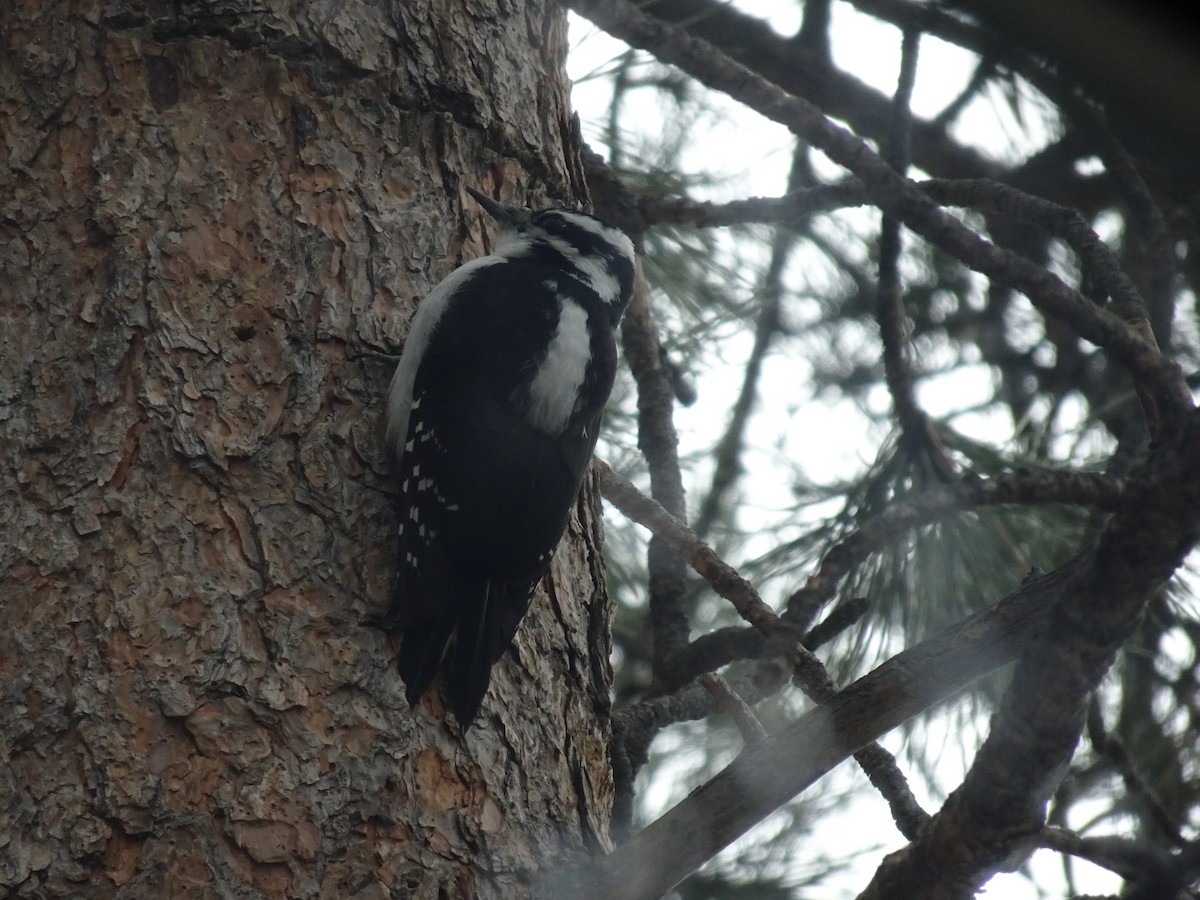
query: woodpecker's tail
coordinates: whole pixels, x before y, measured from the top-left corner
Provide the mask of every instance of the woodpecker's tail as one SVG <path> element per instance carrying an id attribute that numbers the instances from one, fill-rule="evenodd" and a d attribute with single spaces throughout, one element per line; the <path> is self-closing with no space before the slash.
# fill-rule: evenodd
<path id="1" fill-rule="evenodd" d="M 451 707 L 461 725 L 465 728 L 474 720 L 488 687 L 492 665 L 503 651 L 502 645 L 497 652 L 498 627 L 497 614 L 501 592 L 496 584 L 488 579 L 474 584 L 457 597 L 458 620 L 446 674 L 446 693 Z"/>
<path id="2" fill-rule="evenodd" d="M 451 709 L 464 730 L 473 722 L 489 685 L 492 666 L 507 649 L 528 606 L 533 587 L 528 584 L 480 579 L 462 579 L 451 585 L 440 615 L 433 623 L 407 628 L 404 632 L 399 655 L 399 669 L 406 686 L 406 696 L 411 707 L 419 702 L 444 660 L 448 659 L 446 670 L 446 695 Z"/>
<path id="3" fill-rule="evenodd" d="M 453 621 L 447 615 L 431 624 L 409 627 L 404 630 L 399 651 L 398 662 L 399 673 L 404 681 L 406 697 L 410 707 L 415 708 L 436 674 L 446 651 L 446 646 L 453 632 Z"/>

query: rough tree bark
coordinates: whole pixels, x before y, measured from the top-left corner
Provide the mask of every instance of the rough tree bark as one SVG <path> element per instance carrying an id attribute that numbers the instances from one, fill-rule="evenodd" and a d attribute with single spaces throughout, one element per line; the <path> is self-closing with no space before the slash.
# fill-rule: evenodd
<path id="1" fill-rule="evenodd" d="M 284 4 L 231 1 L 198 4 L 5 3 L 0 10 L 0 603 L 0 896 L 517 897 L 564 850 L 609 846 L 608 607 L 599 568 L 594 494 L 589 491 L 513 652 L 497 668 L 479 722 L 463 740 L 435 697 L 408 711 L 388 641 L 360 623 L 386 601 L 394 518 L 377 426 L 382 395 L 415 300 L 457 264 L 487 248 L 478 211 L 463 203 L 468 183 L 503 196 L 572 202 L 583 195 L 564 73 L 565 14 L 546 2 L 414 0 Z"/>

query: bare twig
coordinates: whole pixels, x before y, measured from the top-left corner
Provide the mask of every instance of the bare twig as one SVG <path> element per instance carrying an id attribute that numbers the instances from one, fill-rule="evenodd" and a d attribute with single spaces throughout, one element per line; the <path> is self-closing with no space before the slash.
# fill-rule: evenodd
<path id="1" fill-rule="evenodd" d="M 752 626 L 728 626 L 698 635 L 677 654 L 674 663 L 680 674 L 694 678 L 705 672 L 714 671 L 737 660 L 758 659 L 768 656 L 771 652 L 767 635 Z"/>
<path id="2" fill-rule="evenodd" d="M 779 332 L 783 292 L 783 272 L 796 241 L 795 233 L 786 229 L 777 229 L 772 238 L 769 262 L 758 294 L 760 304 L 755 324 L 754 342 L 745 366 L 741 389 L 732 409 L 727 427 L 714 452 L 714 470 L 709 489 L 699 507 L 693 526 L 699 535 L 704 537 L 722 512 L 725 500 L 741 473 L 744 433 L 757 399 L 759 380 L 767 354 Z M 797 188 L 810 174 L 807 148 L 800 146 L 795 151 L 789 176 L 789 193 Z"/>
<path id="3" fill-rule="evenodd" d="M 1127 749 L 1121 741 L 1106 729 L 1098 701 L 1093 697 L 1088 707 L 1087 720 L 1087 732 L 1090 742 L 1097 753 L 1108 759 L 1120 774 L 1130 794 L 1145 804 L 1150 816 L 1167 839 L 1179 848 L 1187 843 L 1182 833 L 1180 824 L 1167 810 L 1162 800 L 1136 770 Z"/>
<path id="4" fill-rule="evenodd" d="M 636 522 L 645 526 L 668 547 L 706 580 L 716 593 L 729 601 L 743 618 L 764 634 L 770 634 L 777 618 L 773 610 L 760 598 L 756 589 L 730 566 L 689 527 L 654 500 L 645 496 L 626 479 L 600 460 L 594 460 L 593 464 L 597 473 L 602 493 L 611 503 Z"/>
<path id="5" fill-rule="evenodd" d="M 692 678 L 718 669 L 734 661 L 757 659 L 774 667 L 774 652 L 781 642 L 772 636 L 772 640 L 752 626 L 730 626 L 699 635 L 675 655 L 674 666 L 682 677 Z M 801 641 L 805 647 L 814 652 L 860 620 L 870 606 L 867 598 L 854 598 L 837 605 L 825 619 L 812 628 Z"/>
<path id="6" fill-rule="evenodd" d="M 814 651 L 825 644 L 860 620 L 870 607 L 870 599 L 863 597 L 848 599 L 834 607 L 823 621 L 814 626 L 805 637 L 805 646 Z"/>
<path id="7" fill-rule="evenodd" d="M 645 282 L 639 267 L 633 299 L 621 325 L 623 352 L 637 386 L 638 426 L 638 446 L 647 462 L 653 498 L 679 520 L 686 520 L 686 500 L 678 453 L 678 438 L 674 423 L 674 387 L 671 375 L 664 363 L 659 336 L 647 300 Z M 668 690 L 679 683 L 671 675 L 670 658 L 687 643 L 689 627 L 685 605 L 687 587 L 685 567 L 677 556 L 666 549 L 658 538 L 652 538 L 648 551 L 649 604 L 653 643 L 653 690 Z M 605 218 L 628 231 L 640 248 L 645 225 L 630 193 L 606 164 L 590 151 L 583 152 L 583 160 L 589 183 Z"/>
<path id="8" fill-rule="evenodd" d="M 1113 299 L 1117 310 L 1143 311 L 1146 306 L 1133 283 L 1125 273 L 1116 255 L 1077 210 L 1048 201 L 999 182 L 983 179 L 931 179 L 915 182 L 915 186 L 941 205 L 972 209 L 990 215 L 998 214 L 1035 226 L 1064 241 L 1078 256 L 1089 281 L 1100 293 Z M 818 213 L 868 204 L 869 198 L 865 186 L 858 179 L 848 179 L 839 183 L 792 191 L 778 198 L 753 198 L 721 204 L 701 203 L 687 200 L 644 197 L 637 201 L 649 223 L 669 222 L 704 227 L 754 223 L 773 224 L 801 221 Z"/>
<path id="9" fill-rule="evenodd" d="M 738 728 L 746 745 L 757 744 L 769 735 L 750 707 L 725 679 L 718 674 L 709 672 L 700 676 L 697 681 L 717 702 L 721 709 L 731 717 Z"/>
<path id="10" fill-rule="evenodd" d="M 941 205 L 968 208 L 987 214 L 998 214 L 1036 226 L 1061 239 L 1074 250 L 1094 286 L 1114 300 L 1120 309 L 1145 310 L 1145 304 L 1114 253 L 1078 211 L 1027 193 L 1009 185 L 986 179 L 927 179 L 913 184 Z M 866 187 L 857 179 L 848 179 L 837 183 L 794 191 L 777 198 L 753 198 L 721 204 L 701 203 L 679 199 L 641 198 L 637 203 L 645 212 L 649 223 L 669 222 L 704 227 L 754 223 L 775 224 L 801 220 L 817 213 L 864 205 L 870 202 Z"/>
<path id="11" fill-rule="evenodd" d="M 1084 837 L 1066 829 L 1047 826 L 1038 837 L 1037 842 L 1039 846 L 1090 861 L 1129 880 L 1135 880 L 1140 877 L 1165 871 L 1173 866 L 1173 856 L 1170 852 L 1146 842 L 1118 836 Z"/>
<path id="12" fill-rule="evenodd" d="M 638 410 L 638 443 L 649 468 L 652 492 L 658 502 L 681 521 L 687 513 L 678 453 L 678 442 L 673 419 L 674 396 L 670 379 L 663 367 L 659 351 L 660 344 L 645 296 L 645 283 L 639 271 L 635 295 L 621 327 L 626 360 L 637 384 Z M 685 606 L 688 589 L 685 566 L 658 536 L 653 536 L 648 546 L 648 604 L 652 635 L 652 692 L 666 692 L 681 682 L 674 676 L 670 660 L 686 644 L 690 628 Z M 653 732 L 613 733 L 614 787 L 613 829 L 619 836 L 632 822 L 634 777 L 645 761 Z"/>
<path id="13" fill-rule="evenodd" d="M 842 182 L 795 190 L 782 197 L 754 197 L 722 203 L 703 202 L 648 194 L 638 197 L 637 206 L 647 225 L 664 224 L 688 225 L 695 227 L 718 227 L 754 223 L 773 224 L 795 227 L 816 214 L 867 203 L 865 190 L 857 179 L 848 179 Z"/>

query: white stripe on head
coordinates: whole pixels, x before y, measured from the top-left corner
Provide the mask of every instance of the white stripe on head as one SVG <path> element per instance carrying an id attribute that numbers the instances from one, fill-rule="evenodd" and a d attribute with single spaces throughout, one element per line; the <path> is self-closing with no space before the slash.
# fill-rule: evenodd
<path id="1" fill-rule="evenodd" d="M 608 243 L 619 253 L 632 262 L 635 256 L 634 249 L 631 241 L 625 233 L 587 214 L 566 210 L 556 210 L 556 214 L 578 228 L 590 232 Z"/>
<path id="2" fill-rule="evenodd" d="M 602 259 L 581 253 L 575 246 L 559 237 L 548 234 L 539 237 L 539 241 L 551 247 L 561 255 L 569 266 L 575 270 L 586 284 L 606 303 L 614 303 L 620 299 L 620 283 Z"/>

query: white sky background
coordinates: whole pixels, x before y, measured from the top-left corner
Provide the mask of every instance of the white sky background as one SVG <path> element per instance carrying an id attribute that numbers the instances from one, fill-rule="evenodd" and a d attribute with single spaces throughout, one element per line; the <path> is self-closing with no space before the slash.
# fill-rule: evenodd
<path id="1" fill-rule="evenodd" d="M 770 517 L 789 481 L 783 459 L 798 460 L 807 474 L 821 483 L 855 475 L 873 458 L 884 435 L 853 403 L 809 396 L 797 400 L 797 379 L 805 377 L 802 359 L 769 357 L 760 384 L 785 383 L 785 396 L 764 395 L 747 432 L 755 438 L 747 470 L 756 474 L 745 482 L 746 508 Z M 707 194 L 696 192 L 696 199 L 723 201 L 749 196 L 777 196 L 784 193 L 793 144 L 790 133 L 721 95 L 710 95 L 719 113 L 697 129 L 682 162 L 685 171 L 718 174 L 719 186 Z M 830 835 L 830 852 L 840 858 L 861 847 L 862 866 L 828 881 L 824 891 L 803 890 L 807 900 L 853 897 L 864 887 L 883 855 L 906 843 L 893 826 L 885 804 L 857 770 L 845 764 L 825 780 L 844 785 L 853 779 L 861 788 L 857 800 L 822 823 L 812 836 Z M 700 401 L 689 409 L 677 405 L 675 419 L 685 456 L 713 447 L 740 388 L 743 362 L 752 344 L 751 328 L 717 348 L 712 357 L 728 363 L 688 373 L 697 380 Z M 900 61 L 900 32 L 857 13 L 843 2 L 834 4 L 833 51 L 836 64 L 889 95 L 894 89 Z M 927 37 L 922 40 L 913 108 L 920 117 L 935 114 L 961 90 L 971 70 L 972 57 L 963 51 Z M 1033 149 L 1026 131 L 1003 100 L 974 104 L 961 118 L 955 135 L 997 157 L 1020 158 Z M 937 763 L 939 784 L 930 791 L 908 764 L 898 734 L 881 742 L 896 755 L 923 807 L 936 812 L 945 793 L 958 784 L 973 754 L 973 746 L 956 753 L 960 735 L 930 736 L 924 746 L 947 748 Z M 953 377 L 922 381 L 917 400 L 935 417 L 971 406 L 991 396 L 991 374 L 984 366 L 975 371 L 958 369 Z M 572 15 L 569 73 L 576 81 L 605 66 L 626 47 Z M 695 763 L 669 731 L 654 746 L 678 757 L 676 765 L 664 765 L 649 793 L 651 804 L 665 810 L 695 785 L 686 779 Z M 572 99 L 588 140 L 599 146 L 612 88 L 604 78 L 577 83 Z M 799 26 L 800 6 L 764 0 L 738 0 L 738 9 L 768 19 L 781 34 L 792 35 Z M 626 129 L 662 127 L 662 111 L 646 92 L 632 92 L 622 122 Z M 1041 850 L 1031 863 L 1038 883 L 1051 897 L 1065 890 L 1059 856 Z M 1022 875 L 996 876 L 981 896 L 1017 900 L 1042 896 Z M 1083 893 L 1115 892 L 1121 882 L 1099 868 L 1077 860 L 1075 889 Z M 994 440 L 997 432 L 985 415 L 956 417 L 955 426 L 968 435 Z M 711 474 L 710 470 L 684 472 L 692 499 Z M 890 399 L 882 386 L 870 402 L 874 414 L 890 410 Z M 805 286 L 804 272 L 788 271 L 788 284 Z M 868 232 L 876 228 L 877 212 L 862 210 Z M 950 720 L 933 720 L 929 731 L 951 728 Z M 649 104 L 641 115 L 638 102 Z M 1004 421 L 1002 435 L 1012 430 Z"/>

